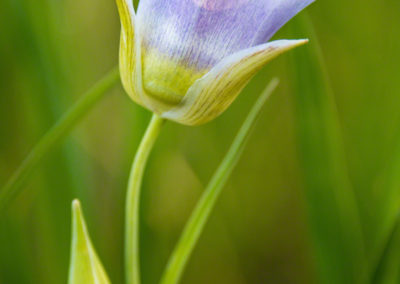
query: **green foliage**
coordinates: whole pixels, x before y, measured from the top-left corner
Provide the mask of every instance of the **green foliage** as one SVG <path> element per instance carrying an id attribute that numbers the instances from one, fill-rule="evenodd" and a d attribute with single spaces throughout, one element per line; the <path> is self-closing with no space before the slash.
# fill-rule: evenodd
<path id="1" fill-rule="evenodd" d="M 293 53 L 295 60 L 288 62 L 286 55 L 269 64 L 250 84 L 226 113 L 210 124 L 196 128 L 167 124 L 151 158 L 144 179 L 140 212 L 141 240 L 141 275 L 144 283 L 157 283 L 184 225 L 200 195 L 200 190 L 209 180 L 225 153 L 234 129 L 266 83 L 266 79 L 279 76 L 282 85 L 266 106 L 269 115 L 260 117 L 258 131 L 254 132 L 192 255 L 181 283 L 239 284 L 248 283 L 342 283 L 358 281 L 357 272 L 364 267 L 376 283 L 397 282 L 398 240 L 399 149 L 400 101 L 400 32 L 400 1 L 338 1 L 317 1 L 308 9 L 329 75 L 329 85 L 314 52 L 315 36 L 293 20 L 275 38 L 310 38 L 310 44 Z M 60 147 L 53 148 L 21 187 L 21 194 L 10 204 L 0 220 L 0 255 L 0 283 L 14 284 L 37 283 L 64 283 L 68 274 L 69 202 L 74 195 L 84 201 L 93 239 L 111 278 L 117 283 L 123 283 L 123 231 L 125 188 L 131 161 L 150 115 L 133 104 L 119 88 L 116 95 L 107 96 Z M 0 185 L 4 186 L 31 149 L 82 93 L 117 63 L 120 25 L 114 1 L 88 0 L 51 1 L 47 0 L 3 0 L 0 4 Z M 308 206 L 304 208 L 304 191 Z"/>
<path id="2" fill-rule="evenodd" d="M 310 46 L 294 52 L 294 59 L 296 86 L 295 96 L 296 108 L 296 117 L 302 166 L 304 173 L 306 198 L 311 231 L 321 283 L 366 283 L 367 277 L 366 255 L 361 223 L 355 194 L 349 179 L 336 107 L 317 38 L 309 21 L 300 15 L 293 26 L 297 29 L 296 34 L 307 34 L 310 38 Z"/>
<path id="3" fill-rule="evenodd" d="M 14 199 L 23 188 L 24 183 L 41 160 L 54 146 L 69 134 L 72 130 L 88 113 L 94 105 L 100 101 L 111 87 L 112 87 L 118 82 L 119 76 L 118 68 L 115 68 L 88 91 L 83 96 L 46 134 L 32 150 L 6 184 L 0 191 L 0 213 L 5 210 L 6 206 Z"/>
<path id="4" fill-rule="evenodd" d="M 394 228 L 391 237 L 387 239 L 387 244 L 385 250 L 379 255 L 381 260 L 375 272 L 372 276 L 373 283 L 380 284 L 394 284 L 399 283 L 400 279 L 400 225 L 398 221 Z"/>

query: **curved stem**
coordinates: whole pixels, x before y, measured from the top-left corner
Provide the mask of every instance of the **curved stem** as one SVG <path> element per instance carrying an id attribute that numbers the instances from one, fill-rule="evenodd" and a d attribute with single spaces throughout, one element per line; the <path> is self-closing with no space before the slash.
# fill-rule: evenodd
<path id="1" fill-rule="evenodd" d="M 160 284 L 174 284 L 178 283 L 182 275 L 187 262 L 214 207 L 216 202 L 222 191 L 222 190 L 241 155 L 246 144 L 247 139 L 264 104 L 269 97 L 276 88 L 279 82 L 279 79 L 274 79 L 265 90 L 254 105 L 243 124 L 224 159 L 215 173 L 201 197 L 188 221 L 178 242 L 170 258 L 161 280 Z"/>
<path id="2" fill-rule="evenodd" d="M 96 104 L 103 98 L 105 93 L 115 85 L 119 80 L 119 74 L 117 66 L 105 76 L 88 91 L 83 96 L 42 138 L 25 159 L 17 170 L 11 177 L 0 192 L 0 214 L 6 207 L 20 192 L 24 183 L 32 172 L 36 167 L 44 156 L 50 151 L 52 147 L 65 137 L 74 127 L 92 108 Z"/>
<path id="3" fill-rule="evenodd" d="M 140 284 L 139 250 L 139 208 L 140 190 L 144 171 L 149 155 L 163 124 L 164 120 L 155 114 L 154 114 L 138 149 L 132 167 L 129 180 L 126 203 L 125 222 L 125 264 L 126 284 Z"/>

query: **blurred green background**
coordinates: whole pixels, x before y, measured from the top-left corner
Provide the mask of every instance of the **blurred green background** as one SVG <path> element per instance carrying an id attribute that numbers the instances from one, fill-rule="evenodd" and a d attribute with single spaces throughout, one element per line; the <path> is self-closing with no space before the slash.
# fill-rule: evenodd
<path id="1" fill-rule="evenodd" d="M 191 128 L 169 122 L 163 130 L 146 170 L 142 200 L 142 266 L 144 283 L 156 283 L 187 218 L 206 184 L 224 155 L 253 102 L 272 77 L 278 76 L 282 83 L 265 108 L 239 163 L 226 187 L 191 259 L 182 283 L 318 283 L 318 259 L 314 255 L 315 240 L 312 236 L 308 214 L 306 171 L 311 168 L 307 162 L 307 140 L 302 139 L 298 100 L 302 93 L 295 79 L 308 75 L 300 72 L 295 51 L 275 60 L 260 72 L 225 114 L 205 126 Z M 113 283 L 123 283 L 123 217 L 125 190 L 131 162 L 151 114 L 132 102 L 119 85 L 91 112 L 62 145 L 55 148 L 25 185 L 25 189 L 0 218 L 0 283 L 8 284 L 41 283 L 66 283 L 69 258 L 70 234 L 70 207 L 73 197 L 81 200 L 93 242 Z M 0 0 L 0 186 L 5 182 L 40 138 L 77 99 L 80 95 L 117 63 L 120 26 L 115 3 L 111 0 Z M 307 10 L 319 40 L 336 105 L 345 152 L 346 172 L 356 196 L 365 236 L 376 230 L 377 202 L 384 192 L 385 176 L 390 169 L 400 130 L 400 4 L 398 0 L 376 1 L 319 0 Z M 295 19 L 277 34 L 276 38 L 312 37 L 307 30 L 297 30 Z M 317 167 L 323 168 L 325 160 L 321 158 Z"/>

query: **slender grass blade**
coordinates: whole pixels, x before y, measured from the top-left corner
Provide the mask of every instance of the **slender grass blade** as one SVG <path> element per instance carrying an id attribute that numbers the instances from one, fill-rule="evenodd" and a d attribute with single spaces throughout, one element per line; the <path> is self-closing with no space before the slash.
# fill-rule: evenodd
<path id="1" fill-rule="evenodd" d="M 305 192 L 312 238 L 318 272 L 321 283 L 364 283 L 366 279 L 366 267 L 364 241 L 357 203 L 353 189 L 349 179 L 345 158 L 345 153 L 342 142 L 336 108 L 329 82 L 324 66 L 322 55 L 315 32 L 309 19 L 304 16 L 300 16 L 291 24 L 297 35 L 310 37 L 310 44 L 293 52 L 293 60 L 296 84 L 294 93 L 296 112 L 296 119 L 299 143 L 299 150 L 305 185 Z"/>

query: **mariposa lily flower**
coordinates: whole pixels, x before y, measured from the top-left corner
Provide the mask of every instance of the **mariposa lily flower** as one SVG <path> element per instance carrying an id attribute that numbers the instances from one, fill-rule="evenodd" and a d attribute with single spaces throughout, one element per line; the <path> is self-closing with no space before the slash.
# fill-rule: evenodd
<path id="1" fill-rule="evenodd" d="M 165 118 L 189 125 L 196 125 L 210 121 L 226 110 L 253 76 L 269 61 L 282 53 L 307 42 L 307 40 L 288 40 L 268 41 L 284 24 L 314 0 L 141 0 L 136 14 L 131 0 L 117 0 L 122 26 L 120 50 L 120 71 L 124 88 L 134 101 Z"/>

